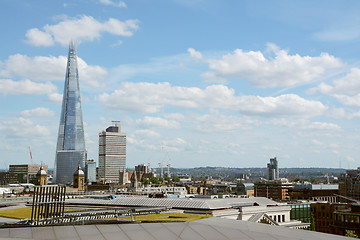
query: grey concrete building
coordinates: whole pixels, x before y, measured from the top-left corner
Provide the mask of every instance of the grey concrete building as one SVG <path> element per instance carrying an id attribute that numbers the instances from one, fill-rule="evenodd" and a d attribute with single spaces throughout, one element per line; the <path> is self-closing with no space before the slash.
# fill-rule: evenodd
<path id="1" fill-rule="evenodd" d="M 268 180 L 274 180 L 279 179 L 279 173 L 278 162 L 276 158 L 276 157 L 270 159 L 270 163 L 267 164 L 267 168 Z"/>

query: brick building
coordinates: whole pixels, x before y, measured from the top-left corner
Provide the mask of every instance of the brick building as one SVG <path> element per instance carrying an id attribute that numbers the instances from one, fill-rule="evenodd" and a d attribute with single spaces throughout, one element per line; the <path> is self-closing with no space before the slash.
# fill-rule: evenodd
<path id="1" fill-rule="evenodd" d="M 288 193 L 289 189 L 293 188 L 293 183 L 288 182 L 288 180 L 284 178 L 276 180 L 261 180 L 254 183 L 254 193 L 255 197 L 264 197 L 275 200 L 289 200 L 290 198 Z"/>

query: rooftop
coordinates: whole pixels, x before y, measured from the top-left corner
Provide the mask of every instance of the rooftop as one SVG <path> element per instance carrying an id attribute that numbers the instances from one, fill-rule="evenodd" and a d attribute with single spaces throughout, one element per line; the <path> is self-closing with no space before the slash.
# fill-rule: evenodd
<path id="1" fill-rule="evenodd" d="M 66 199 L 67 204 L 99 205 L 118 206 L 131 206 L 144 207 L 148 206 L 155 207 L 166 207 L 180 209 L 186 209 L 209 210 L 216 210 L 232 208 L 234 206 L 246 206 L 256 204 L 261 206 L 274 205 L 278 205 L 275 201 L 262 197 L 240 198 L 211 199 L 204 199 L 198 198 L 194 199 L 190 198 L 159 198 L 131 197 L 121 197 L 117 196 L 117 198 L 109 200 L 95 199 Z"/>
<path id="2" fill-rule="evenodd" d="M 17 228 L 6 228 L 0 229 L 0 238 L 33 239 L 85 239 L 89 240 L 94 239 L 110 239 L 145 240 L 200 239 L 219 239 L 228 240 L 232 239 L 253 240 L 270 240 L 268 239 L 284 240 L 293 239 L 291 240 L 309 239 L 326 240 L 349 239 L 341 236 L 302 230 L 291 229 L 279 226 L 272 226 L 264 224 L 242 221 L 214 218 L 215 217 L 192 222 L 172 223 L 109 224 L 97 225 L 57 226 Z"/>

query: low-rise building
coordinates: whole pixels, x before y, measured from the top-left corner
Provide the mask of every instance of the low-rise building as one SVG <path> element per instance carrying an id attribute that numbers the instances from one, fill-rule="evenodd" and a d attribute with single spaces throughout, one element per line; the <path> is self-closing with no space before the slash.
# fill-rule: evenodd
<path id="1" fill-rule="evenodd" d="M 334 219 L 334 221 L 332 227 L 334 229 L 334 233 L 340 235 L 345 235 L 349 232 L 356 234 L 359 238 L 360 236 L 360 205 L 358 204 L 351 204 L 351 205 L 344 209 L 338 209 L 333 213 Z"/>
<path id="2" fill-rule="evenodd" d="M 272 180 L 260 180 L 254 183 L 254 193 L 255 197 L 265 197 L 271 199 L 280 201 L 283 200 L 289 200 L 290 198 L 288 193 L 289 189 L 293 188 L 294 184 L 290 182 L 285 178 L 280 178 L 282 179 Z"/>
<path id="3" fill-rule="evenodd" d="M 319 232 L 330 233 L 335 233 L 333 226 L 335 221 L 334 216 L 334 212 L 339 210 L 348 208 L 348 204 L 342 203 L 333 203 L 323 202 L 319 202 L 317 203 L 313 203 L 311 204 L 312 224 L 312 229 Z"/>
<path id="4" fill-rule="evenodd" d="M 186 195 L 187 193 L 187 191 L 185 187 L 175 187 L 162 186 L 158 187 L 145 187 L 141 189 L 138 190 L 145 193 L 156 193 L 173 194 Z"/>
<path id="5" fill-rule="evenodd" d="M 32 164 L 23 164 L 19 165 L 9 165 L 8 183 L 10 184 L 23 183 L 35 183 L 36 181 L 36 175 L 40 168 L 41 168 L 42 166 L 44 171 L 48 172 L 48 166 L 46 165 Z"/>
<path id="6" fill-rule="evenodd" d="M 166 207 L 181 210 L 188 213 L 206 214 L 210 214 L 215 217 L 237 220 L 262 223 L 279 226 L 283 226 L 291 228 L 308 228 L 310 224 L 308 223 L 301 223 L 301 221 L 290 219 L 290 212 L 291 208 L 289 206 L 281 204 L 269 199 L 261 197 L 241 198 L 223 197 L 225 198 L 213 198 L 209 196 L 206 199 L 198 196 L 194 198 L 149 198 L 142 196 L 131 196 L 125 195 L 123 196 L 119 196 L 115 199 L 108 200 L 92 199 L 66 199 L 67 203 L 81 205 L 99 205 L 115 207 Z"/>
<path id="7" fill-rule="evenodd" d="M 338 202 L 338 197 L 334 194 L 339 194 L 339 185 L 337 184 L 320 184 L 302 183 L 298 183 L 294 185 L 294 187 L 289 189 L 288 191 L 290 199 L 291 200 L 302 200 L 321 201 L 334 202 Z"/>
<path id="8" fill-rule="evenodd" d="M 290 219 L 294 220 L 298 220 L 304 223 L 311 223 L 311 212 L 310 208 L 311 204 L 310 202 L 305 201 L 303 202 L 296 202 L 288 203 L 288 207 L 289 205 L 291 209 L 290 214 Z"/>
<path id="9" fill-rule="evenodd" d="M 238 190 L 238 194 L 241 195 L 245 195 L 249 197 L 254 196 L 254 183 L 238 183 L 237 186 Z"/>

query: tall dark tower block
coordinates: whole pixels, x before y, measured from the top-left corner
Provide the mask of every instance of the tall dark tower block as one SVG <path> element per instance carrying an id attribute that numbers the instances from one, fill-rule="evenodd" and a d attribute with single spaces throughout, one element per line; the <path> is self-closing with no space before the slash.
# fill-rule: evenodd
<path id="1" fill-rule="evenodd" d="M 66 72 L 60 121 L 59 128 L 55 162 L 55 170 L 54 174 L 56 183 L 68 184 L 67 183 L 72 183 L 74 170 L 78 168 L 79 164 L 82 169 L 85 169 L 85 165 L 87 154 L 85 145 L 83 121 L 78 72 L 76 49 L 75 43 L 71 42 L 69 46 L 69 51 Z"/>

